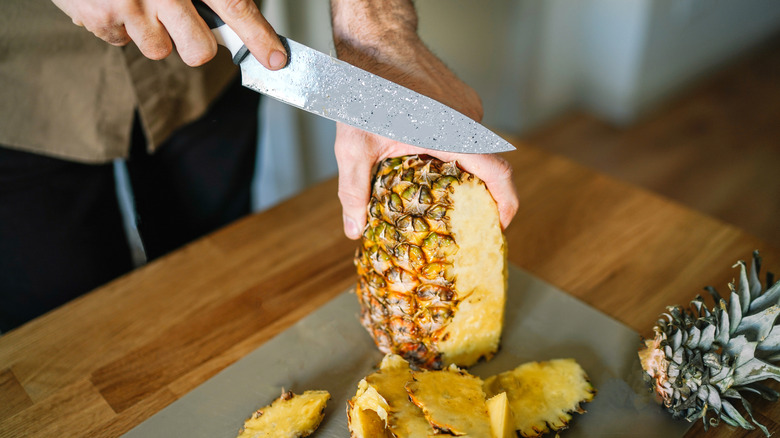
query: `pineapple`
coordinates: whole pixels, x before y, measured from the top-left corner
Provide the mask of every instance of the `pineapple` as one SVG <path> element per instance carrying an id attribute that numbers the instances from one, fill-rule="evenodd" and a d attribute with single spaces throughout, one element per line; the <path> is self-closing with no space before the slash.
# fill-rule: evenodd
<path id="1" fill-rule="evenodd" d="M 516 438 L 514 418 L 511 411 L 506 392 L 501 392 L 486 401 L 491 424 L 491 428 L 495 438 Z"/>
<path id="2" fill-rule="evenodd" d="M 757 427 L 768 436 L 768 430 L 753 418 L 751 406 L 743 396 L 750 391 L 770 400 L 777 400 L 780 393 L 760 383 L 769 378 L 780 382 L 780 367 L 773 363 L 780 361 L 780 282 L 772 284 L 772 275 L 767 273 L 766 290 L 762 287 L 759 277 L 761 258 L 756 250 L 748 275 L 745 262 L 740 261 L 733 267 L 739 267 L 739 283 L 729 283 L 730 294 L 727 302 L 713 287 L 704 288 L 712 295 L 716 305 L 710 310 L 698 295 L 689 308 L 670 306 L 654 328 L 655 338 L 646 340 L 638 355 L 648 381 L 672 416 L 690 421 L 702 420 L 705 430 L 710 426 L 717 426 L 721 420 L 730 425 L 752 430 Z M 741 403 L 750 421 L 737 410 L 737 402 Z"/>
<path id="3" fill-rule="evenodd" d="M 421 410 L 411 402 L 405 388 L 405 384 L 412 379 L 412 372 L 407 361 L 397 355 L 389 354 L 384 357 L 378 371 L 366 377 L 359 385 L 357 394 L 348 403 L 348 422 L 351 438 L 396 437 L 425 437 L 435 434 L 434 430 L 425 418 Z"/>
<path id="4" fill-rule="evenodd" d="M 412 402 L 420 407 L 429 423 L 440 433 L 457 436 L 465 436 L 475 438 L 492 438 L 492 433 L 482 380 L 459 369 L 454 364 L 442 371 L 428 371 L 414 372 L 411 381 L 406 384 L 406 389 Z"/>
<path id="5" fill-rule="evenodd" d="M 577 362 L 572 359 L 558 359 L 545 362 L 532 362 L 523 364 L 514 369 L 486 379 L 484 385 L 486 396 L 492 397 L 504 392 L 506 393 L 514 420 L 514 427 L 523 437 L 537 437 L 551 431 L 565 429 L 572 417 L 571 412 L 585 413 L 580 404 L 592 400 L 596 392 L 588 380 L 587 375 Z"/>
<path id="6" fill-rule="evenodd" d="M 400 354 L 418 368 L 438 369 L 450 364 L 469 367 L 481 358 L 490 358 L 497 351 L 502 329 L 506 287 L 506 249 L 496 205 L 482 181 L 459 168 L 455 162 L 446 163 L 426 156 L 407 156 L 385 160 L 378 168 L 368 209 L 368 222 L 355 258 L 359 279 L 356 291 L 361 307 L 361 320 L 382 352 Z"/>
<path id="7" fill-rule="evenodd" d="M 324 411 L 327 402 L 330 398 L 330 394 L 326 391 L 306 391 L 299 396 L 289 391 L 283 392 L 280 397 L 273 401 L 271 405 L 257 410 L 250 418 L 246 420 L 243 427 L 239 432 L 238 438 L 261 438 L 265 437 L 284 438 L 294 438 L 310 436 L 317 428 L 324 417 Z"/>
<path id="8" fill-rule="evenodd" d="M 355 396 L 348 403 L 348 407 L 347 412 L 349 429 L 353 438 L 392 437 L 388 429 L 388 416 L 391 410 L 388 403 L 376 389 L 375 387 L 369 385 L 365 378 L 358 383 L 358 390 Z"/>
<path id="9" fill-rule="evenodd" d="M 348 402 L 348 420 L 351 438 L 368 438 L 372 437 L 401 438 L 460 436 L 476 438 L 510 438 L 516 436 L 516 430 L 526 436 L 538 436 L 548 430 L 547 423 L 555 424 L 554 431 L 561 428 L 559 417 L 569 418 L 567 412 L 579 409 L 579 403 L 592 400 L 595 391 L 588 382 L 583 370 L 571 359 L 521 365 L 517 369 L 491 377 L 484 381 L 453 365 L 443 370 L 412 371 L 407 361 L 398 355 L 387 354 L 378 371 L 368 376 L 359 383 L 357 394 Z"/>

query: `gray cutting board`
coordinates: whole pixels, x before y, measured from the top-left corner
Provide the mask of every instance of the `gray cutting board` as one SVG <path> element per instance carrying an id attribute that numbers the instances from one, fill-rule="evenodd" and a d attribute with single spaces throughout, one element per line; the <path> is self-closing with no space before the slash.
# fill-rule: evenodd
<path id="1" fill-rule="evenodd" d="M 282 388 L 300 392 L 311 389 L 325 389 L 331 393 L 324 421 L 313 437 L 324 438 L 348 438 L 346 402 L 356 391 L 358 381 L 373 370 L 383 356 L 358 321 L 359 306 L 353 293 L 348 290 L 127 433 L 125 437 L 191 437 L 228 438 L 235 437 L 243 422 L 255 410 L 268 404 L 280 394 Z M 682 437 L 691 424 L 674 420 L 654 402 L 644 386 L 636 354 L 640 340 L 636 332 L 552 286 L 511 265 L 504 334 L 501 351 L 489 362 L 477 364 L 469 370 L 482 378 L 513 368 L 523 362 L 570 357 L 575 358 L 587 372 L 598 392 L 593 402 L 585 405 L 587 414 L 576 415 L 570 429 L 562 432 L 562 438 L 591 437 Z"/>

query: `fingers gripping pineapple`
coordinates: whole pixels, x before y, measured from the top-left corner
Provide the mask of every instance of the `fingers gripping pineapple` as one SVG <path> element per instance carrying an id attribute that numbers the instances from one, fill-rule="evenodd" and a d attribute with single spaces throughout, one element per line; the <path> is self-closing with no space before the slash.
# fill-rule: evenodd
<path id="1" fill-rule="evenodd" d="M 470 366 L 482 357 L 490 357 L 497 351 L 502 328 L 506 286 L 506 250 L 496 205 L 482 181 L 459 168 L 455 162 L 445 163 L 437 159 L 423 156 L 408 156 L 385 160 L 378 168 L 368 209 L 368 222 L 355 259 L 360 279 L 356 290 L 361 306 L 361 320 L 382 352 L 400 354 L 419 368 L 439 368 L 451 364 Z"/>

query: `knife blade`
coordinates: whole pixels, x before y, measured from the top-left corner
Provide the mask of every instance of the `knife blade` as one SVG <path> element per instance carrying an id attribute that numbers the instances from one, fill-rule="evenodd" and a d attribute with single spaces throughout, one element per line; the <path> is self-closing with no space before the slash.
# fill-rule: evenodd
<path id="1" fill-rule="evenodd" d="M 288 61 L 285 67 L 276 71 L 268 70 L 251 55 L 236 33 L 202 2 L 195 1 L 196 9 L 215 35 L 218 43 L 228 48 L 233 56 L 233 62 L 240 66 L 243 86 L 311 113 L 404 143 L 434 150 L 463 153 L 494 153 L 515 150 L 514 146 L 479 123 L 459 112 L 433 99 L 287 38 L 279 36 L 288 52 Z"/>

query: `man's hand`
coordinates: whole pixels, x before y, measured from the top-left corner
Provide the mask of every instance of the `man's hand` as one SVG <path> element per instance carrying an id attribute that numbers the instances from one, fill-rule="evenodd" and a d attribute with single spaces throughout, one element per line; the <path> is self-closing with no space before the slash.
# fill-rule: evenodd
<path id="1" fill-rule="evenodd" d="M 506 228 L 514 216 L 518 208 L 518 201 L 512 181 L 512 170 L 508 163 L 497 155 L 462 154 L 434 151 L 404 144 L 378 136 L 344 124 L 338 123 L 337 128 L 335 150 L 339 172 L 338 183 L 338 194 L 343 207 L 344 233 L 351 239 L 360 238 L 367 219 L 366 207 L 370 198 L 371 179 L 374 164 L 386 158 L 410 154 L 425 154 L 436 157 L 444 161 L 456 160 L 463 169 L 481 178 L 497 203 L 502 227 Z"/>
<path id="2" fill-rule="evenodd" d="M 339 58 L 435 99 L 478 121 L 482 119 L 482 104 L 475 91 L 459 79 L 422 43 L 417 35 L 417 23 L 415 9 L 409 0 L 331 0 L 334 40 Z M 353 240 L 359 238 L 366 223 L 366 207 L 369 202 L 373 165 L 386 158 L 409 154 L 426 154 L 447 161 L 456 160 L 462 168 L 483 180 L 498 205 L 501 223 L 504 228 L 509 225 L 518 208 L 518 201 L 512 178 L 512 170 L 508 163 L 497 155 L 455 154 L 424 149 L 383 138 L 343 124 L 337 124 L 335 151 L 339 172 L 339 197 L 342 203 L 345 235 Z"/>
<path id="3" fill-rule="evenodd" d="M 83 26 L 98 37 L 113 45 L 123 46 L 133 41 L 145 56 L 151 59 L 163 59 L 171 53 L 174 45 L 183 61 L 191 66 L 199 66 L 212 59 L 218 50 L 215 38 L 204 21 L 199 17 L 191 0 L 51 0 L 71 18 L 76 25 Z M 249 0 L 205 0 L 204 2 L 216 12 L 219 17 L 235 31 L 253 55 L 267 68 L 275 70 L 283 67 L 287 59 L 285 50 L 272 26 L 266 21 L 253 1 Z"/>

